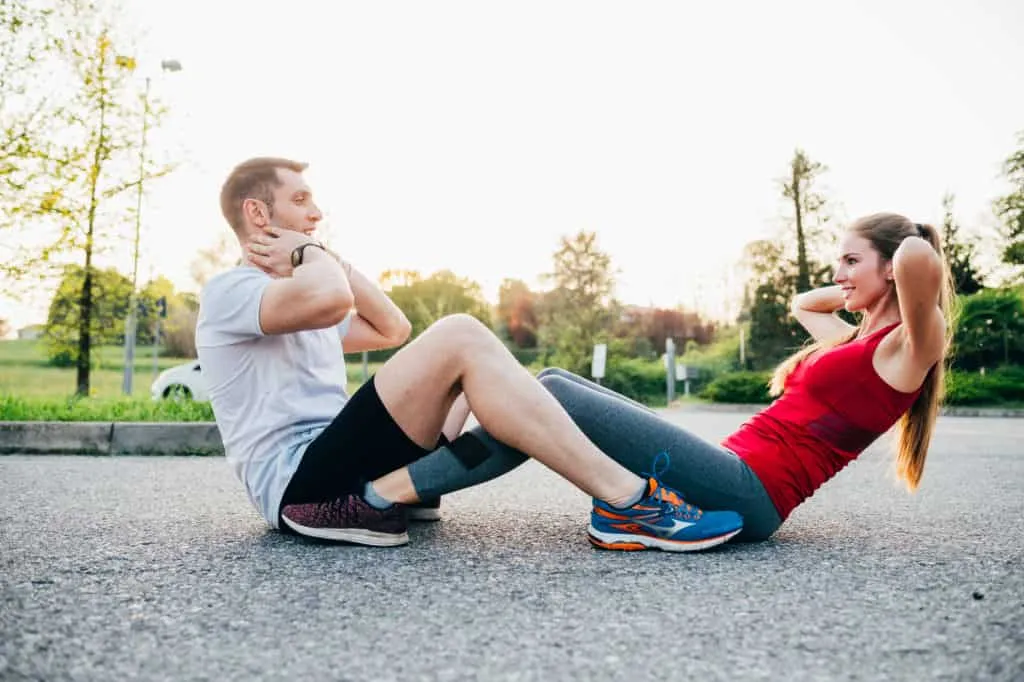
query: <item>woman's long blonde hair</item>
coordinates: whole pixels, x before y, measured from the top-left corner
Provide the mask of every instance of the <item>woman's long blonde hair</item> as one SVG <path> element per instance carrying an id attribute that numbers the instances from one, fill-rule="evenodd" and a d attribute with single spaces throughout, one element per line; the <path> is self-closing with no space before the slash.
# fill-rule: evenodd
<path id="1" fill-rule="evenodd" d="M 896 454 L 896 473 L 910 491 L 916 490 L 922 476 L 928 448 L 940 405 L 945 395 L 945 371 L 946 357 L 945 352 L 943 358 L 929 371 L 918 397 L 910 408 L 899 420 Z M 939 254 L 943 270 L 942 286 L 939 295 L 939 305 L 946 319 L 946 353 L 950 346 L 955 326 L 954 296 L 952 280 L 938 231 L 931 225 L 914 223 L 900 214 L 880 213 L 861 218 L 850 227 L 850 231 L 868 240 L 886 262 L 891 261 L 899 244 L 907 237 L 918 236 L 926 240 Z M 783 361 L 774 371 L 770 384 L 770 394 L 776 396 L 782 393 L 787 378 L 801 360 L 819 350 L 827 350 L 855 339 L 860 330 L 859 326 L 850 333 L 834 339 L 813 343 Z"/>

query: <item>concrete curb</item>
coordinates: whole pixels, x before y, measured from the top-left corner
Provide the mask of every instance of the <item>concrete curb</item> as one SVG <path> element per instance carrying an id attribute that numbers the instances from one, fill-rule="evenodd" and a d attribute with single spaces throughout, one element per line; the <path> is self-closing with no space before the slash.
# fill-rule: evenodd
<path id="1" fill-rule="evenodd" d="M 994 408 L 954 406 L 940 408 L 940 416 L 961 417 L 1009 418 L 1024 418 L 1024 410 L 1008 408 Z M 765 408 L 767 404 L 744 404 L 722 403 L 690 404 L 680 403 L 664 409 L 679 411 L 699 412 L 703 411 L 722 412 L 732 412 L 753 414 Z"/>
<path id="2" fill-rule="evenodd" d="M 0 422 L 0 454 L 70 454 L 103 456 L 114 455 L 179 455 L 222 456 L 225 450 L 215 422 Z M 752 414 L 765 407 L 763 404 L 678 404 L 661 410 L 693 412 L 728 412 Z M 1024 418 L 1024 410 L 995 408 L 947 407 L 940 413 L 945 416 L 1003 418 Z"/>
<path id="3" fill-rule="evenodd" d="M 216 424 L 212 422 L 0 422 L 0 454 L 73 454 L 98 455 L 223 455 L 224 449 Z"/>

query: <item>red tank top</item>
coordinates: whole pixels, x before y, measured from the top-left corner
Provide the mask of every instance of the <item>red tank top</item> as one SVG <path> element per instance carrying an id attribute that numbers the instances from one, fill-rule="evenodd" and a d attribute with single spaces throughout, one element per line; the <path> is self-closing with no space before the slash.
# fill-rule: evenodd
<path id="1" fill-rule="evenodd" d="M 866 336 L 825 351 L 813 353 L 798 364 L 787 379 L 783 394 L 768 407 L 747 421 L 735 432 L 722 441 L 722 445 L 736 453 L 757 475 L 782 519 L 895 424 L 905 411 L 911 407 L 920 392 L 903 393 L 886 384 L 873 368 L 874 351 L 886 334 L 900 324 L 895 323 Z"/>

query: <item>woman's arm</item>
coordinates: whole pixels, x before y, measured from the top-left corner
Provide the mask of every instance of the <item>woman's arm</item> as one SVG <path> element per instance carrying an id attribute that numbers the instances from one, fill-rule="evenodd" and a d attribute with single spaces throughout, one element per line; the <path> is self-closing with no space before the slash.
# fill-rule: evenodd
<path id="1" fill-rule="evenodd" d="M 852 332 L 854 327 L 834 314 L 844 307 L 844 302 L 841 286 L 835 285 L 812 290 L 796 295 L 792 302 L 791 311 L 794 316 L 816 341 L 829 340 Z"/>
<path id="2" fill-rule="evenodd" d="M 908 237 L 901 242 L 893 257 L 893 272 L 902 322 L 905 348 L 909 357 L 920 369 L 927 369 L 942 357 L 945 349 L 945 319 L 939 304 L 943 273 L 942 263 L 938 254 L 928 242 L 919 237 Z"/>

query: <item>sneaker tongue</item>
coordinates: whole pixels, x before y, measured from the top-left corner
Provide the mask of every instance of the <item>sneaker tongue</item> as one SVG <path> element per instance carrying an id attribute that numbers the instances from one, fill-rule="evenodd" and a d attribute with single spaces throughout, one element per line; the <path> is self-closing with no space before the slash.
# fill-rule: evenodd
<path id="1" fill-rule="evenodd" d="M 658 481 L 652 477 L 648 479 L 647 489 L 644 497 L 652 497 L 659 486 Z"/>

